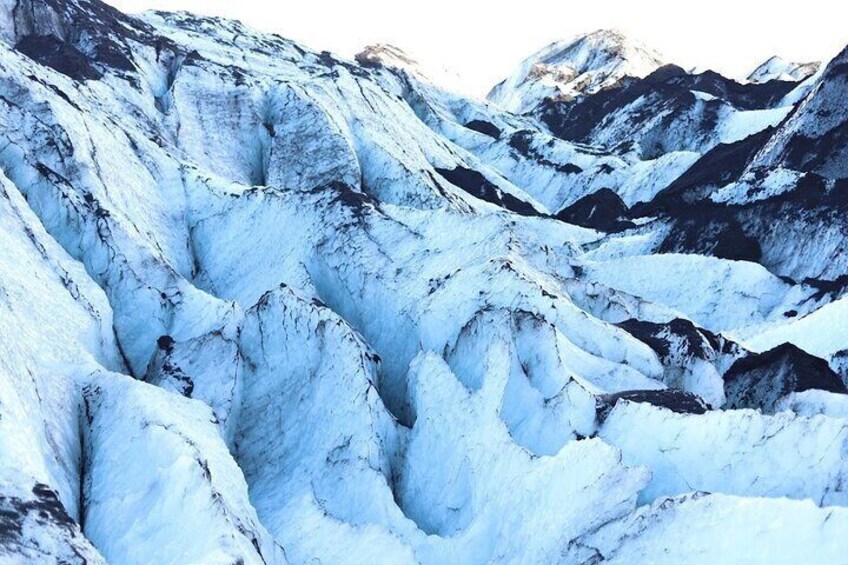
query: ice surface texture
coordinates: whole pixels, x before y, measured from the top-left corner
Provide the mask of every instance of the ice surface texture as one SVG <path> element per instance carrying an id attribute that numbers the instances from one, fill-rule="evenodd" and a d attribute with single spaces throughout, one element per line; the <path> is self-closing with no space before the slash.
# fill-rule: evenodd
<path id="1" fill-rule="evenodd" d="M 351 62 L 223 19 L 156 12 L 130 17 L 94 0 L 0 0 L 0 513 L 0 561 L 82 563 L 500 563 L 840 561 L 848 551 L 848 434 L 846 309 L 846 53 L 816 70 L 773 60 L 746 83 L 666 66 L 655 53 L 613 31 L 554 44 L 531 58 L 486 101 L 465 98 L 439 86 L 398 49 L 378 45 Z"/>

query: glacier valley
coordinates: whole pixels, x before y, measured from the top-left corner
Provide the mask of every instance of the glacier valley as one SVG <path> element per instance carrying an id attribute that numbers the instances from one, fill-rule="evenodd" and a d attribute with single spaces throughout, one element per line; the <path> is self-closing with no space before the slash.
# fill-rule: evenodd
<path id="1" fill-rule="evenodd" d="M 848 49 L 823 64 L 769 59 L 743 80 L 683 69 L 616 31 L 600 31 L 551 45 L 532 56 L 480 101 L 454 93 L 420 71 L 411 57 L 388 45 L 370 46 L 352 61 L 223 19 L 157 11 L 128 16 L 96 0 L 0 0 L 0 563 L 136 564 L 846 563 L 848 545 Z"/>

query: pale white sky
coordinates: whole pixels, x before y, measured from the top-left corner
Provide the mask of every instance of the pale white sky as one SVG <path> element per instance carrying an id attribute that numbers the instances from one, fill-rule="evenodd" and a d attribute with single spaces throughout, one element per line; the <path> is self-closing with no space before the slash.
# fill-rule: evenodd
<path id="1" fill-rule="evenodd" d="M 428 68 L 450 68 L 462 77 L 464 91 L 484 96 L 490 87 L 512 72 L 523 58 L 550 42 L 602 28 L 616 28 L 658 50 L 669 61 L 685 67 L 711 68 L 732 76 L 743 76 L 774 53 L 792 61 L 829 60 L 848 43 L 848 2 L 841 0 L 706 0 L 699 2 L 600 0 L 559 1 L 529 0 L 474 2 L 458 0 L 419 0 L 412 2 L 377 0 L 330 1 L 322 0 L 106 0 L 123 11 L 136 12 L 148 9 L 185 10 L 207 15 L 220 15 L 239 19 L 256 28 L 280 34 L 316 50 L 328 50 L 350 58 L 365 45 L 379 42 L 397 45 Z"/>

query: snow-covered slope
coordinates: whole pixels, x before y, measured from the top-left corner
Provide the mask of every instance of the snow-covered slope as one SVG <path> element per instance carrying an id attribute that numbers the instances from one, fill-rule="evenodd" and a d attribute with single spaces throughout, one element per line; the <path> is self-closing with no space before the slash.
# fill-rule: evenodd
<path id="1" fill-rule="evenodd" d="M 656 70 L 640 80 L 632 79 L 623 82 L 616 88 L 611 88 L 572 100 L 545 99 L 540 101 L 534 114 L 554 135 L 565 139 L 612 149 L 623 154 L 634 152 L 642 159 L 654 159 L 673 152 L 688 151 L 702 154 L 719 144 L 732 143 L 780 122 L 793 109 L 782 100 L 796 85 L 792 83 L 779 81 L 766 84 L 741 84 L 710 71 L 693 75 L 674 65 L 667 65 Z"/>
<path id="2" fill-rule="evenodd" d="M 844 445 L 848 439 L 848 421 L 820 416 L 806 418 L 786 412 L 769 417 L 751 410 L 717 411 L 704 414 L 677 414 L 645 404 L 619 402 L 605 420 L 598 436 L 622 449 L 624 463 L 631 465 L 645 465 L 652 469 L 651 482 L 640 494 L 642 500 L 650 502 L 660 497 L 696 491 L 742 495 L 810 499 L 821 506 L 846 505 L 848 494 L 844 487 L 848 466 L 842 454 L 824 447 L 830 445 Z M 787 457 L 785 453 L 797 450 L 797 457 Z M 632 433 L 638 427 L 642 433 Z"/>
<path id="3" fill-rule="evenodd" d="M 573 542 L 564 557 L 566 563 L 628 563 L 637 562 L 671 564 L 684 562 L 741 564 L 755 562 L 792 563 L 808 561 L 837 562 L 842 559 L 843 549 L 839 540 L 840 534 L 848 525 L 848 514 L 844 508 L 818 508 L 808 501 L 793 501 L 781 498 L 743 498 L 718 494 L 695 494 L 659 499 L 649 506 L 644 506 L 624 520 L 614 522 Z"/>
<path id="4" fill-rule="evenodd" d="M 845 187 L 848 180 L 846 130 L 848 122 L 845 100 L 848 91 L 845 68 L 848 52 L 844 51 L 825 67 L 808 92 L 777 127 L 768 128 L 736 143 L 715 146 L 641 212 L 671 218 L 674 226 L 659 249 L 718 254 L 720 248 L 726 255 L 736 253 L 738 257 L 758 261 L 775 274 L 798 280 L 810 279 L 835 281 L 848 272 L 843 247 L 845 231 Z M 821 283 L 820 287 L 835 291 L 841 286 Z M 757 87 L 768 88 L 781 82 L 771 82 Z"/>
<path id="5" fill-rule="evenodd" d="M 680 543 L 705 560 L 741 561 L 786 543 L 812 561 L 844 554 L 845 491 L 845 336 L 840 331 L 845 257 L 839 208 L 818 215 L 817 189 L 838 200 L 844 146 L 839 127 L 844 84 L 838 59 L 810 85 L 741 85 L 720 77 L 659 70 L 656 55 L 612 33 L 593 34 L 547 52 L 542 80 L 503 84 L 502 95 L 523 103 L 550 86 L 562 95 L 546 111 L 522 116 L 451 92 L 392 47 L 371 48 L 352 62 L 227 20 L 156 12 L 130 18 L 94 0 L 0 0 L 0 323 L 0 561 L 96 563 L 551 563 L 642 558 L 679 561 Z M 776 198 L 824 237 L 793 240 L 750 230 L 778 213 L 751 205 Z M 728 187 L 749 171 L 768 187 L 815 172 L 826 184 L 762 196 Z M 757 542 L 731 536 L 730 515 L 758 533 Z M 696 215 L 726 227 L 712 231 L 688 220 Z M 774 415 L 726 408 L 744 401 Z M 786 265 L 819 278 L 784 277 Z M 546 84 L 570 69 L 583 78 Z M 657 108 L 669 109 L 668 123 L 651 121 Z M 610 102 L 594 114 L 587 100 Z M 812 120 L 826 109 L 834 123 Z M 808 252 L 791 264 L 799 244 Z"/>

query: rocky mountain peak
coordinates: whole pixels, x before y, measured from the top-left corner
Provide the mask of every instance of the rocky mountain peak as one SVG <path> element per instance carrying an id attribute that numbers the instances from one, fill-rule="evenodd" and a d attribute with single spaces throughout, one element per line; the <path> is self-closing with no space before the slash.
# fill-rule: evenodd
<path id="1" fill-rule="evenodd" d="M 817 61 L 804 63 L 794 62 L 787 61 L 779 56 L 773 56 L 755 68 L 747 78 L 748 81 L 755 83 L 765 83 L 773 80 L 790 81 L 796 82 L 801 81 L 815 74 L 821 67 L 822 63 Z"/>
<path id="2" fill-rule="evenodd" d="M 366 65 L 377 65 L 408 70 L 418 71 L 418 62 L 407 54 L 401 49 L 395 46 L 387 44 L 375 44 L 367 46 L 355 56 L 355 60 L 361 64 Z"/>
<path id="3" fill-rule="evenodd" d="M 584 94 L 590 94 L 614 85 L 626 77 L 642 78 L 664 65 L 662 57 L 650 48 L 616 30 L 600 30 L 580 35 L 572 39 L 552 43 L 525 60 L 511 76 L 493 88 L 488 98 L 508 110 L 521 113 L 530 110 L 542 97 L 571 98 Z"/>

